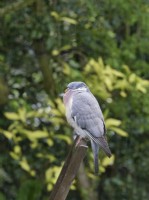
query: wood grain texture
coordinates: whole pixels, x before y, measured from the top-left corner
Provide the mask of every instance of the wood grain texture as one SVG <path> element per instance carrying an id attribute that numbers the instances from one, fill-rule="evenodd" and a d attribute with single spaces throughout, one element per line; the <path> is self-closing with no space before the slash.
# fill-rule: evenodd
<path id="1" fill-rule="evenodd" d="M 86 141 L 85 141 L 82 139 L 76 147 L 76 145 L 79 138 L 77 137 L 67 157 L 63 167 L 58 178 L 56 183 L 50 196 L 49 200 L 65 200 L 67 196 L 71 185 L 77 173 L 81 163 L 83 160 L 85 156 L 88 146 L 86 145 Z"/>

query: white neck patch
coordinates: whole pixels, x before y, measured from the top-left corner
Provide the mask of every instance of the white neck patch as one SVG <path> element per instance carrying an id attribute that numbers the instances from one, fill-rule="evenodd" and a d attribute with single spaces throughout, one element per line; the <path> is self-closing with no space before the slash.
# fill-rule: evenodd
<path id="1" fill-rule="evenodd" d="M 87 88 L 83 87 L 76 89 L 74 90 L 76 91 L 87 91 Z"/>

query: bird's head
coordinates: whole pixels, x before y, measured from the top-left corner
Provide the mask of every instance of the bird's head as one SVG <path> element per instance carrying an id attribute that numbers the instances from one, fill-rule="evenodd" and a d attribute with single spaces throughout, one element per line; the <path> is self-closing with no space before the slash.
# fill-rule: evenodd
<path id="1" fill-rule="evenodd" d="M 70 90 L 73 91 L 89 91 L 89 89 L 85 83 L 83 82 L 72 82 L 67 85 L 67 89 L 64 91 L 66 92 Z"/>

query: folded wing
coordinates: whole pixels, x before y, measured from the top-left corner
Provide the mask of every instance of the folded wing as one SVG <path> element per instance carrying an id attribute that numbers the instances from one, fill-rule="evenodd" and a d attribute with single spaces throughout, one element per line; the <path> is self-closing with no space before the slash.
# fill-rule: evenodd
<path id="1" fill-rule="evenodd" d="M 85 92 L 81 92 L 74 95 L 74 97 L 72 107 L 72 111 L 71 115 L 72 117 L 80 128 L 84 130 L 90 139 L 91 139 L 101 147 L 110 158 L 111 154 L 111 153 L 106 140 L 105 135 L 105 128 L 104 119 L 99 105 L 97 101 L 94 96 L 90 93 Z"/>

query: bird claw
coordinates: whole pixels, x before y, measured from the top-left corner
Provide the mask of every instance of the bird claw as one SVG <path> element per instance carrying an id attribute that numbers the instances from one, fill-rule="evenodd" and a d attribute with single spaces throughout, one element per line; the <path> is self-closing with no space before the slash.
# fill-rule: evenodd
<path id="1" fill-rule="evenodd" d="M 81 141 L 83 139 L 85 138 L 83 138 L 80 136 L 79 136 L 76 143 L 75 147 L 77 147 Z M 84 144 L 79 145 L 82 147 L 88 148 L 88 146 Z"/>
<path id="2" fill-rule="evenodd" d="M 76 143 L 75 147 L 77 147 L 79 144 L 82 138 L 83 137 L 79 136 Z"/>
<path id="3" fill-rule="evenodd" d="M 87 148 L 89 147 L 87 145 L 83 145 L 83 144 L 79 146 Z"/>

